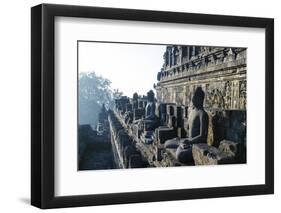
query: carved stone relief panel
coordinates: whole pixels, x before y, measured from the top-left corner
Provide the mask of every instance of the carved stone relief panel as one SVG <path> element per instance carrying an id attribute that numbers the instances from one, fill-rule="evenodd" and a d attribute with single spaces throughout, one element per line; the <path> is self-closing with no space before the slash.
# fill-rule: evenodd
<path id="1" fill-rule="evenodd" d="M 247 101 L 246 102 L 247 98 L 247 94 L 246 89 L 247 85 L 246 84 L 246 80 L 242 80 L 244 81 L 240 81 L 239 84 L 240 84 L 239 87 L 239 101 L 240 109 L 246 109 Z"/>
<path id="2" fill-rule="evenodd" d="M 226 109 L 230 109 L 232 106 L 232 101 L 231 103 L 232 99 L 231 101 L 232 97 L 232 82 L 228 81 L 226 83 L 225 81 L 224 96 L 224 104 L 225 102 L 224 108 Z"/>

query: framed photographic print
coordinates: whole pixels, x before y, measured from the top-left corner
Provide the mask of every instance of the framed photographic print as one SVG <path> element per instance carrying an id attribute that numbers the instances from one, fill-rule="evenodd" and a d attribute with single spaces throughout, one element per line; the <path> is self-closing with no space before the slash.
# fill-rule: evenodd
<path id="1" fill-rule="evenodd" d="M 269 18 L 244 17 L 110 8 L 43 4 L 31 8 L 31 77 L 32 114 L 31 167 L 31 204 L 41 208 L 51 208 L 145 202 L 267 194 L 274 193 L 274 20 Z"/>

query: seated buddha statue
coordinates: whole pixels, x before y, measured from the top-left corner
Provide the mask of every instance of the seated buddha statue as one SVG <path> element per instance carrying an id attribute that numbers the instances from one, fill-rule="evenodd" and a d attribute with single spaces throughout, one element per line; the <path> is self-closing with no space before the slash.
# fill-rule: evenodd
<path id="1" fill-rule="evenodd" d="M 153 130 L 155 129 L 158 122 L 155 111 L 156 107 L 154 93 L 151 89 L 147 94 L 147 99 L 148 101 L 145 108 L 145 114 L 143 119 L 135 120 L 134 123 L 139 123 L 137 124 L 142 125 L 145 130 Z"/>
<path id="2" fill-rule="evenodd" d="M 188 130 L 186 138 L 176 138 L 169 140 L 165 141 L 165 148 L 176 148 L 176 156 L 178 161 L 184 163 L 188 163 L 193 161 L 192 152 L 192 145 L 199 143 L 207 143 L 208 129 L 208 124 L 209 120 L 208 115 L 204 109 L 203 105 L 205 94 L 201 87 L 197 87 L 194 93 L 192 100 L 192 109 L 188 117 L 188 124 L 187 128 Z"/>

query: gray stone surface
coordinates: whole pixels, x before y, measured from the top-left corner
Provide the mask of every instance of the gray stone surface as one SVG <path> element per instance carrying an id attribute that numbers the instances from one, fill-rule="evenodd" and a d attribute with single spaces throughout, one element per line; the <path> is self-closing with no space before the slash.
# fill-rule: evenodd
<path id="1" fill-rule="evenodd" d="M 239 143 L 231 141 L 225 140 L 224 140 L 220 142 L 219 148 L 213 147 L 215 146 L 210 146 L 207 144 L 197 144 L 193 145 L 192 149 L 192 153 L 195 165 L 209 165 L 226 164 L 243 163 L 240 158 L 241 158 Z"/>
<path id="2" fill-rule="evenodd" d="M 208 146 L 208 144 L 194 144 L 192 148 L 192 153 L 195 165 L 216 165 L 218 164 L 218 160 L 219 150 L 216 148 L 212 146 Z"/>

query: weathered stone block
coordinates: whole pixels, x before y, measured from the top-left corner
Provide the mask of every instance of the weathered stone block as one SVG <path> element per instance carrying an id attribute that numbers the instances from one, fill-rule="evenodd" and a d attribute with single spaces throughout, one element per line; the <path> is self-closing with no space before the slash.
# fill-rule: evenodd
<path id="1" fill-rule="evenodd" d="M 230 141 L 234 141 L 242 144 L 246 144 L 246 111 L 244 110 L 207 110 L 209 117 L 208 140 L 208 144 L 217 147 L 219 147 L 221 141 L 225 139 Z"/>
<path id="2" fill-rule="evenodd" d="M 140 154 L 134 154 L 130 156 L 129 161 L 129 168 L 143 168 L 144 166 L 144 162 L 143 162 Z"/>
<path id="3" fill-rule="evenodd" d="M 208 114 L 209 120 L 208 127 L 208 131 L 207 144 L 210 146 L 214 145 L 214 138 L 213 125 L 212 118 L 213 114 L 211 112 L 207 112 Z"/>
<path id="4" fill-rule="evenodd" d="M 163 154 L 165 149 L 163 145 L 161 144 L 159 145 L 157 145 L 155 151 L 155 160 L 160 161 L 163 159 Z"/>
<path id="5" fill-rule="evenodd" d="M 156 137 L 157 135 L 157 141 L 161 144 L 165 143 L 165 141 L 176 137 L 177 135 L 177 133 L 175 129 L 168 127 L 160 127 L 155 131 L 157 132 Z"/>
<path id="6" fill-rule="evenodd" d="M 134 124 L 131 126 L 133 134 L 138 138 L 140 138 L 141 132 L 142 134 L 142 129 L 140 129 L 138 124 Z"/>
<path id="7" fill-rule="evenodd" d="M 246 163 L 246 153 L 245 155 L 246 150 L 244 146 L 245 145 L 237 142 L 235 142 L 228 140 L 222 140 L 219 147 L 220 152 L 224 153 L 228 156 L 233 158 L 235 161 L 235 163 Z"/>
<path id="8" fill-rule="evenodd" d="M 220 144 L 219 148 L 214 147 L 207 144 L 197 144 L 193 145 L 192 152 L 195 165 L 210 165 L 225 164 L 229 164 L 240 163 L 239 152 L 239 144 L 231 141 L 223 140 Z"/>
<path id="9" fill-rule="evenodd" d="M 227 140 L 224 140 L 220 142 L 219 149 L 222 152 L 228 153 L 231 156 L 235 157 L 237 154 L 239 150 L 239 148 L 238 150 L 239 144 L 235 142 Z"/>
<path id="10" fill-rule="evenodd" d="M 219 154 L 219 150 L 216 148 L 207 144 L 194 144 L 192 148 L 192 153 L 195 165 L 214 165 L 218 164 L 218 160 L 217 157 Z"/>
<path id="11" fill-rule="evenodd" d="M 133 113 L 135 114 L 133 114 L 134 120 L 137 120 L 143 118 L 145 115 L 145 111 L 142 107 L 142 109 L 135 109 Z"/>

